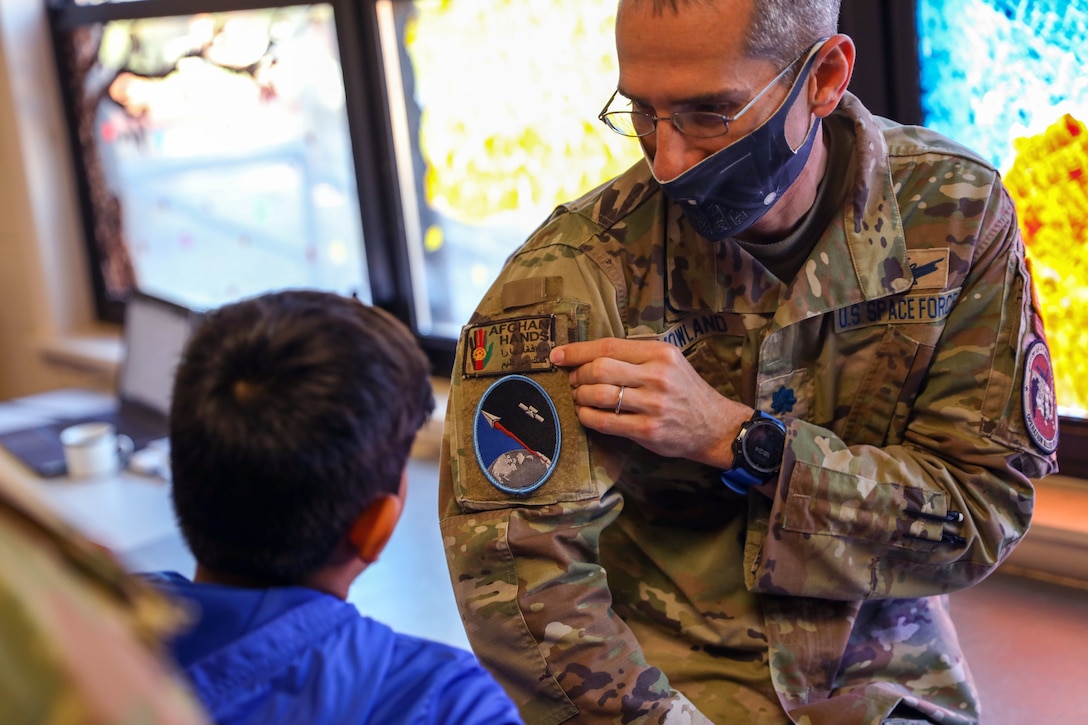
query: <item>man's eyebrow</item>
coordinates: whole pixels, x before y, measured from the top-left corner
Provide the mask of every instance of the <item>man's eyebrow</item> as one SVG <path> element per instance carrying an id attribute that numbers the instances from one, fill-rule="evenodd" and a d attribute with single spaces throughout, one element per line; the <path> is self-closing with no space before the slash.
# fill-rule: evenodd
<path id="1" fill-rule="evenodd" d="M 721 106 L 741 103 L 745 101 L 740 92 L 736 91 L 725 90 L 720 92 L 709 93 L 686 97 L 673 100 L 669 105 L 676 106 Z M 644 99 L 626 93 L 622 88 L 617 88 L 618 94 L 624 98 L 641 105 L 652 107 L 652 105 Z"/>

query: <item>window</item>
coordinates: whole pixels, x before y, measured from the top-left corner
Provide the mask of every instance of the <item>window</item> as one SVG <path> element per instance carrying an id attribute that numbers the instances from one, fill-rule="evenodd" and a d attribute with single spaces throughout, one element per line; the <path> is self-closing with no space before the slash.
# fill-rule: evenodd
<path id="1" fill-rule="evenodd" d="M 398 165 L 407 209 L 419 209 L 407 217 L 419 330 L 445 337 L 455 337 L 509 254 L 530 235 L 557 204 L 576 198 L 641 159 L 639 145 L 609 132 L 595 117 L 615 86 L 618 74 L 613 45 L 615 0 L 473 0 L 466 2 L 419 0 L 410 3 L 379 0 L 377 7 L 387 51 L 387 68 L 393 114 L 404 119 L 396 126 L 408 132 L 397 136 Z"/>
<path id="2" fill-rule="evenodd" d="M 1088 59 L 1083 30 L 1088 26 L 1088 0 L 1058 3 L 1007 0 L 917 0 L 921 97 L 924 123 L 972 147 L 999 168 L 1014 199 L 1050 343 L 1059 412 L 1063 417 L 1063 437 L 1078 437 L 1088 412 L 1088 362 L 1082 353 L 1088 346 L 1088 80 L 1082 70 Z M 1071 474 L 1080 464 L 1063 461 L 1062 470 Z"/>
<path id="3" fill-rule="evenodd" d="M 277 287 L 306 286 L 350 293 L 391 309 L 411 324 L 441 368 L 448 369 L 458 332 L 508 256 L 554 208 L 622 171 L 642 156 L 637 143 L 611 135 L 595 117 L 618 77 L 613 48 L 614 0 L 473 0 L 469 2 L 382 0 L 289 4 L 274 0 L 147 0 L 98 4 L 58 1 L 51 13 L 60 72 L 70 115 L 100 315 L 113 320 L 133 287 L 196 307 L 208 307 Z"/>
<path id="4" fill-rule="evenodd" d="M 397 314 L 413 328 L 441 374 L 449 373 L 458 331 L 506 258 L 559 203 L 579 196 L 641 158 L 638 143 L 607 132 L 595 115 L 617 82 L 613 40 L 614 0 L 328 0 L 310 5 L 284 0 L 48 0 L 62 88 L 65 92 L 100 316 L 119 321 L 122 302 L 133 286 L 199 307 L 277 287 L 312 286 L 357 294 Z M 843 27 L 860 45 L 853 88 L 873 110 L 905 122 L 926 123 L 985 154 L 1004 172 L 1017 199 L 1049 331 L 1063 422 L 1063 472 L 1088 476 L 1088 364 L 1077 355 L 1088 343 L 1088 273 L 1085 147 L 1088 142 L 1083 28 L 1088 26 L 1088 0 L 843 0 Z"/>
<path id="5" fill-rule="evenodd" d="M 1088 80 L 1082 71 L 1088 57 L 1083 31 L 1088 24 L 1088 1 L 1057 4 L 980 0 L 956 0 L 954 13 L 946 0 L 920 0 L 919 12 L 922 101 L 925 124 L 970 146 L 1001 170 L 1016 204 L 1050 340 L 1061 414 L 1084 419 L 1088 412 L 1088 359 L 1081 353 L 1088 345 Z"/>
<path id="6" fill-rule="evenodd" d="M 187 13 L 183 15 L 110 18 L 58 27 L 58 48 L 76 131 L 99 289 L 104 302 L 125 299 L 133 287 L 201 309 L 277 287 L 308 286 L 371 297 L 334 11 L 330 4 Z M 144 3 L 129 3 L 120 9 L 137 12 Z"/>

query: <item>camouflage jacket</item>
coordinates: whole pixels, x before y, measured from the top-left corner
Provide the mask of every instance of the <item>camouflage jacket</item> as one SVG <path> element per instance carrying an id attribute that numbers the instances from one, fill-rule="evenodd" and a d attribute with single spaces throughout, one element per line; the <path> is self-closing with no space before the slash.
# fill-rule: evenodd
<path id="1" fill-rule="evenodd" d="M 96 725 L 192 725 L 209 722 L 159 644 L 162 638 L 182 623 L 182 613 L 153 589 L 121 569 L 112 556 L 63 524 L 26 489 L 0 475 L 0 722 L 7 724 L 92 723 Z"/>
<path id="2" fill-rule="evenodd" d="M 982 580 L 1002 561 L 1028 529 L 1034 501 L 1031 479 L 1054 471 L 1057 424 L 1048 354 L 1012 203 L 994 169 L 963 148 L 924 129 L 905 127 L 872 116 L 848 93 L 837 112 L 855 129 L 854 178 L 843 205 L 792 282 L 784 285 L 732 241 L 714 244 L 696 235 L 641 164 L 555 213 L 510 259 L 460 339 L 446 422 L 440 505 L 441 525 L 455 592 L 474 650 L 518 702 L 527 723 L 654 723 L 881 723 L 898 705 L 950 724 L 977 721 L 978 699 L 948 613 L 946 594 Z M 681 459 L 659 457 L 629 442 L 582 429 L 574 414 L 567 372 L 548 365 L 548 350 L 562 342 L 613 336 L 672 341 L 717 392 L 777 416 L 787 424 L 787 444 L 776 497 L 732 494 L 713 469 Z"/>

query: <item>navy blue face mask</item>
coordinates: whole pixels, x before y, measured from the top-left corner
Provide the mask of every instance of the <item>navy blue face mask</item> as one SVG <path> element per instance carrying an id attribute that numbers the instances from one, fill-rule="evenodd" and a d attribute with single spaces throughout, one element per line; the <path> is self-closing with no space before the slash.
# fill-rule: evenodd
<path id="1" fill-rule="evenodd" d="M 767 121 L 749 134 L 709 156 L 671 180 L 659 183 L 666 194 L 680 205 L 687 219 L 699 234 L 714 242 L 738 235 L 762 218 L 787 189 L 797 180 L 809 158 L 820 124 L 818 118 L 812 123 L 806 139 L 797 150 L 791 149 L 786 138 L 786 120 L 791 108 L 805 86 L 804 81 L 816 57 L 815 48 L 801 70 L 787 98 Z"/>

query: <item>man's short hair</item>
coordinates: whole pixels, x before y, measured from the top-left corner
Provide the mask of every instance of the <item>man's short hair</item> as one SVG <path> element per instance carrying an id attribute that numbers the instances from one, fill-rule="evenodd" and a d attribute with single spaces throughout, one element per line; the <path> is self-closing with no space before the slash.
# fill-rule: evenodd
<path id="1" fill-rule="evenodd" d="M 397 492 L 415 435 L 434 409 L 429 362 L 406 327 L 385 311 L 339 295 L 311 290 L 274 292 L 225 306 L 208 314 L 187 345 L 175 377 L 170 426 L 173 501 L 181 530 L 198 562 L 211 569 L 273 585 L 296 584 L 323 566 L 364 508 L 379 495 Z"/>
<path id="2" fill-rule="evenodd" d="M 841 0 L 755 0 L 755 10 L 747 36 L 747 54 L 752 57 L 762 58 L 772 61 L 776 67 L 783 68 L 820 40 L 837 34 Z M 800 69 L 799 65 L 792 68 L 788 77 L 791 82 Z"/>
<path id="3" fill-rule="evenodd" d="M 777 67 L 783 68 L 822 38 L 830 37 L 836 33 L 841 9 L 841 0 L 753 0 L 753 12 L 751 26 L 747 31 L 745 53 L 751 57 L 769 60 Z M 632 5 L 651 1 L 654 14 L 660 14 L 669 11 L 675 13 L 683 12 L 685 6 L 695 4 L 714 5 L 716 0 L 626 0 Z M 791 69 L 786 78 L 792 82 L 800 66 Z"/>

